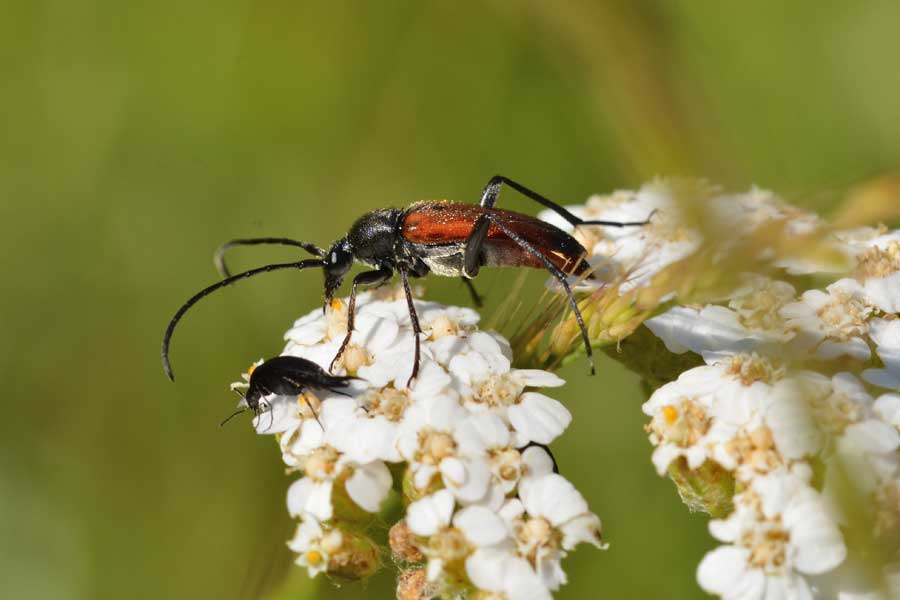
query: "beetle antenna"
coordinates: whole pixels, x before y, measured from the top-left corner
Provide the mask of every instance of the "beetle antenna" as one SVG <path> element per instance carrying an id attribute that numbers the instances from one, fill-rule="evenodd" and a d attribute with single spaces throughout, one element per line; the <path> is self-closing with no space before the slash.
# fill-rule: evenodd
<path id="1" fill-rule="evenodd" d="M 290 269 L 296 269 L 300 270 L 313 267 L 322 267 L 324 262 L 320 259 L 307 259 L 298 262 L 278 263 L 267 265 L 239 273 L 229 277 L 198 292 L 180 307 L 171 320 L 165 332 L 162 347 L 162 361 L 164 370 L 169 379 L 174 381 L 174 376 L 168 356 L 171 338 L 178 323 L 185 313 L 197 302 L 214 291 L 232 284 L 238 281 L 271 271 Z"/>
<path id="2" fill-rule="evenodd" d="M 302 248 L 314 256 L 321 257 L 325 257 L 325 250 L 312 243 L 285 238 L 266 237 L 264 238 L 249 238 L 235 239 L 225 242 L 215 251 L 214 258 L 214 263 L 217 270 L 223 278 L 231 275 L 225 263 L 225 254 L 232 248 L 236 246 L 247 245 L 284 245 Z"/>
<path id="3" fill-rule="evenodd" d="M 219 426 L 222 427 L 234 417 L 246 411 L 248 409 L 244 408 L 241 408 L 230 415 L 221 422 Z"/>

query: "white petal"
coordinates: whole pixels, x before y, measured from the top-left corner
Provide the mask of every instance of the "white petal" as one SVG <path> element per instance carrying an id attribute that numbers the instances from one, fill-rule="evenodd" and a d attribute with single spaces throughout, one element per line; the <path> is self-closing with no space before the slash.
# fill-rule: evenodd
<path id="1" fill-rule="evenodd" d="M 772 433 L 777 449 L 784 457 L 796 460 L 808 455 L 813 455 L 820 449 L 822 441 L 820 433 L 816 426 L 808 406 L 798 397 L 784 397 L 779 401 L 773 403 L 766 414 L 766 422 Z"/>
<path id="2" fill-rule="evenodd" d="M 437 467 L 429 464 L 418 463 L 414 469 L 413 485 L 418 490 L 423 490 L 428 487 L 433 477 L 438 471 Z"/>
<path id="3" fill-rule="evenodd" d="M 580 515 L 561 524 L 559 528 L 563 535 L 562 545 L 565 550 L 571 550 L 578 544 L 583 542 L 592 544 L 599 548 L 605 548 L 601 536 L 601 523 L 598 516 L 590 513 Z"/>
<path id="4" fill-rule="evenodd" d="M 515 369 L 513 372 L 514 376 L 519 379 L 528 387 L 558 387 L 565 384 L 565 380 L 550 372 L 536 369 Z"/>
<path id="5" fill-rule="evenodd" d="M 481 454 L 487 449 L 503 448 L 509 445 L 511 436 L 508 427 L 500 417 L 492 413 L 470 414 L 458 427 L 454 436 L 459 444 L 460 452 L 466 454 Z"/>
<path id="6" fill-rule="evenodd" d="M 410 504 L 407 510 L 406 521 L 411 531 L 416 535 L 425 536 L 433 535 L 450 524 L 455 502 L 452 494 L 447 490 L 441 490 L 435 493 Z"/>
<path id="7" fill-rule="evenodd" d="M 877 415 L 885 422 L 896 427 L 900 428 L 900 394 L 884 394 L 876 400 L 873 407 Z"/>
<path id="8" fill-rule="evenodd" d="M 783 523 L 790 530 L 791 546 L 795 548 L 795 567 L 798 571 L 809 574 L 819 574 L 824 573 L 838 566 L 846 556 L 846 547 L 839 529 L 828 517 L 819 494 L 810 488 L 799 491 L 783 514 Z"/>
<path id="9" fill-rule="evenodd" d="M 460 486 L 466 483 L 466 466 L 464 462 L 458 458 L 454 457 L 448 457 L 441 461 L 439 465 L 439 469 L 444 479 L 452 486 Z"/>
<path id="10" fill-rule="evenodd" d="M 443 570 L 444 562 L 442 559 L 436 558 L 432 558 L 427 562 L 426 577 L 427 581 L 432 582 L 436 580 L 441 574 Z"/>
<path id="11" fill-rule="evenodd" d="M 526 467 L 526 474 L 530 477 L 539 477 L 553 472 L 553 460 L 549 453 L 543 448 L 539 446 L 532 446 L 525 449 L 522 453 L 522 459 Z"/>
<path id="12" fill-rule="evenodd" d="M 521 482 L 519 491 L 521 500 L 529 515 L 544 517 L 555 526 L 565 522 L 577 516 L 588 513 L 588 507 L 586 501 L 570 482 L 560 475 L 552 473 L 538 478 L 526 478 Z"/>
<path id="13" fill-rule="evenodd" d="M 518 557 L 508 558 L 504 567 L 504 591 L 509 600 L 551 600 L 552 596 L 542 583 L 540 579 L 534 572 L 528 562 Z"/>
<path id="14" fill-rule="evenodd" d="M 750 553 L 748 549 L 729 546 L 721 546 L 705 555 L 698 567 L 697 574 L 697 579 L 701 588 L 710 593 L 717 594 L 729 599 L 762 600 L 765 596 L 765 578 L 762 571 L 758 569 L 750 569 L 748 563 Z"/>
<path id="15" fill-rule="evenodd" d="M 674 444 L 666 443 L 657 447 L 652 454 L 651 458 L 654 466 L 661 477 L 667 473 L 670 463 L 683 454 L 683 449 Z"/>
<path id="16" fill-rule="evenodd" d="M 896 313 L 900 312 L 900 272 L 895 272 L 883 278 L 870 278 L 865 281 L 864 286 L 865 292 L 870 301 L 881 310 L 887 313 Z"/>
<path id="17" fill-rule="evenodd" d="M 564 431 L 571 421 L 572 417 L 570 412 L 559 402 L 544 395 L 533 392 L 527 392 L 522 395 L 520 403 L 509 407 L 508 412 L 509 419 L 514 428 L 528 439 L 543 444 L 549 444 Z"/>
<path id="18" fill-rule="evenodd" d="M 287 501 L 289 514 L 296 517 L 305 514 L 309 514 L 321 521 L 326 521 L 332 517 L 331 495 L 333 483 L 331 481 L 315 482 L 310 477 L 305 477 L 293 483 L 288 491 Z"/>
<path id="19" fill-rule="evenodd" d="M 496 544 L 507 538 L 508 534 L 504 521 L 494 512 L 482 506 L 474 505 L 463 509 L 456 514 L 453 520 L 454 526 L 461 530 L 468 540 L 477 546 L 487 546 Z"/>
<path id="20" fill-rule="evenodd" d="M 377 461 L 355 468 L 353 473 L 346 481 L 345 487 L 351 499 L 359 506 L 365 510 L 373 513 L 378 511 L 382 502 L 386 497 L 392 486 L 392 478 L 390 472 L 384 463 Z"/>
<path id="21" fill-rule="evenodd" d="M 493 592 L 502 592 L 504 580 L 503 574 L 505 561 L 512 556 L 508 550 L 480 548 L 466 559 L 466 573 L 474 585 L 480 589 Z"/>
<path id="22" fill-rule="evenodd" d="M 488 490 L 491 476 L 490 468 L 484 458 L 462 458 L 465 469 L 465 474 L 463 482 L 454 484 L 448 476 L 444 475 L 444 482 L 461 503 L 472 503 L 480 501 L 484 498 Z M 446 458 L 441 464 L 447 462 Z"/>

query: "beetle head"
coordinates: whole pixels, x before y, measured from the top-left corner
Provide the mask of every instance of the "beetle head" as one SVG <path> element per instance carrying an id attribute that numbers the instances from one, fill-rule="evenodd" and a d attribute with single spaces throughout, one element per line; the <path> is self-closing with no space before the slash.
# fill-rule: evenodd
<path id="1" fill-rule="evenodd" d="M 344 277 L 351 267 L 354 261 L 353 253 L 348 240 L 345 238 L 334 243 L 325 256 L 323 262 L 323 266 L 325 274 L 325 288 L 326 304 L 329 304 L 334 294 L 341 285 Z"/>

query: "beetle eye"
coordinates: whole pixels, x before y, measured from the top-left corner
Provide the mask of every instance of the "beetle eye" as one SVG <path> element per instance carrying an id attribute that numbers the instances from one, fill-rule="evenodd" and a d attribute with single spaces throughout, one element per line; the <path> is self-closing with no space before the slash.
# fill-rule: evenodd
<path id="1" fill-rule="evenodd" d="M 334 245 L 328 253 L 326 268 L 330 276 L 335 277 L 342 277 L 350 268 L 353 261 L 352 253 L 338 245 Z"/>

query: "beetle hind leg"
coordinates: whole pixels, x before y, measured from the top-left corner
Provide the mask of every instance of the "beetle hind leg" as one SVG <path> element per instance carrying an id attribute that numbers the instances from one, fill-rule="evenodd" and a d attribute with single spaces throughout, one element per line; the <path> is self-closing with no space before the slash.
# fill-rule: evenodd
<path id="1" fill-rule="evenodd" d="M 620 227 L 633 226 L 640 226 L 648 224 L 656 211 L 651 212 L 644 221 L 625 222 L 598 220 L 583 220 L 559 204 L 516 182 L 501 175 L 493 176 L 484 189 L 480 203 L 481 207 L 492 208 L 498 199 L 502 186 L 507 185 L 532 200 L 556 213 L 574 227 L 582 225 L 594 225 Z"/>
<path id="2" fill-rule="evenodd" d="M 580 309 L 566 277 L 565 273 L 537 249 L 529 242 L 504 223 L 502 219 L 488 213 L 487 218 L 524 250 L 539 260 L 552 275 L 562 287 L 567 297 L 580 330 L 590 368 L 591 375 L 596 374 L 591 343 Z"/>

